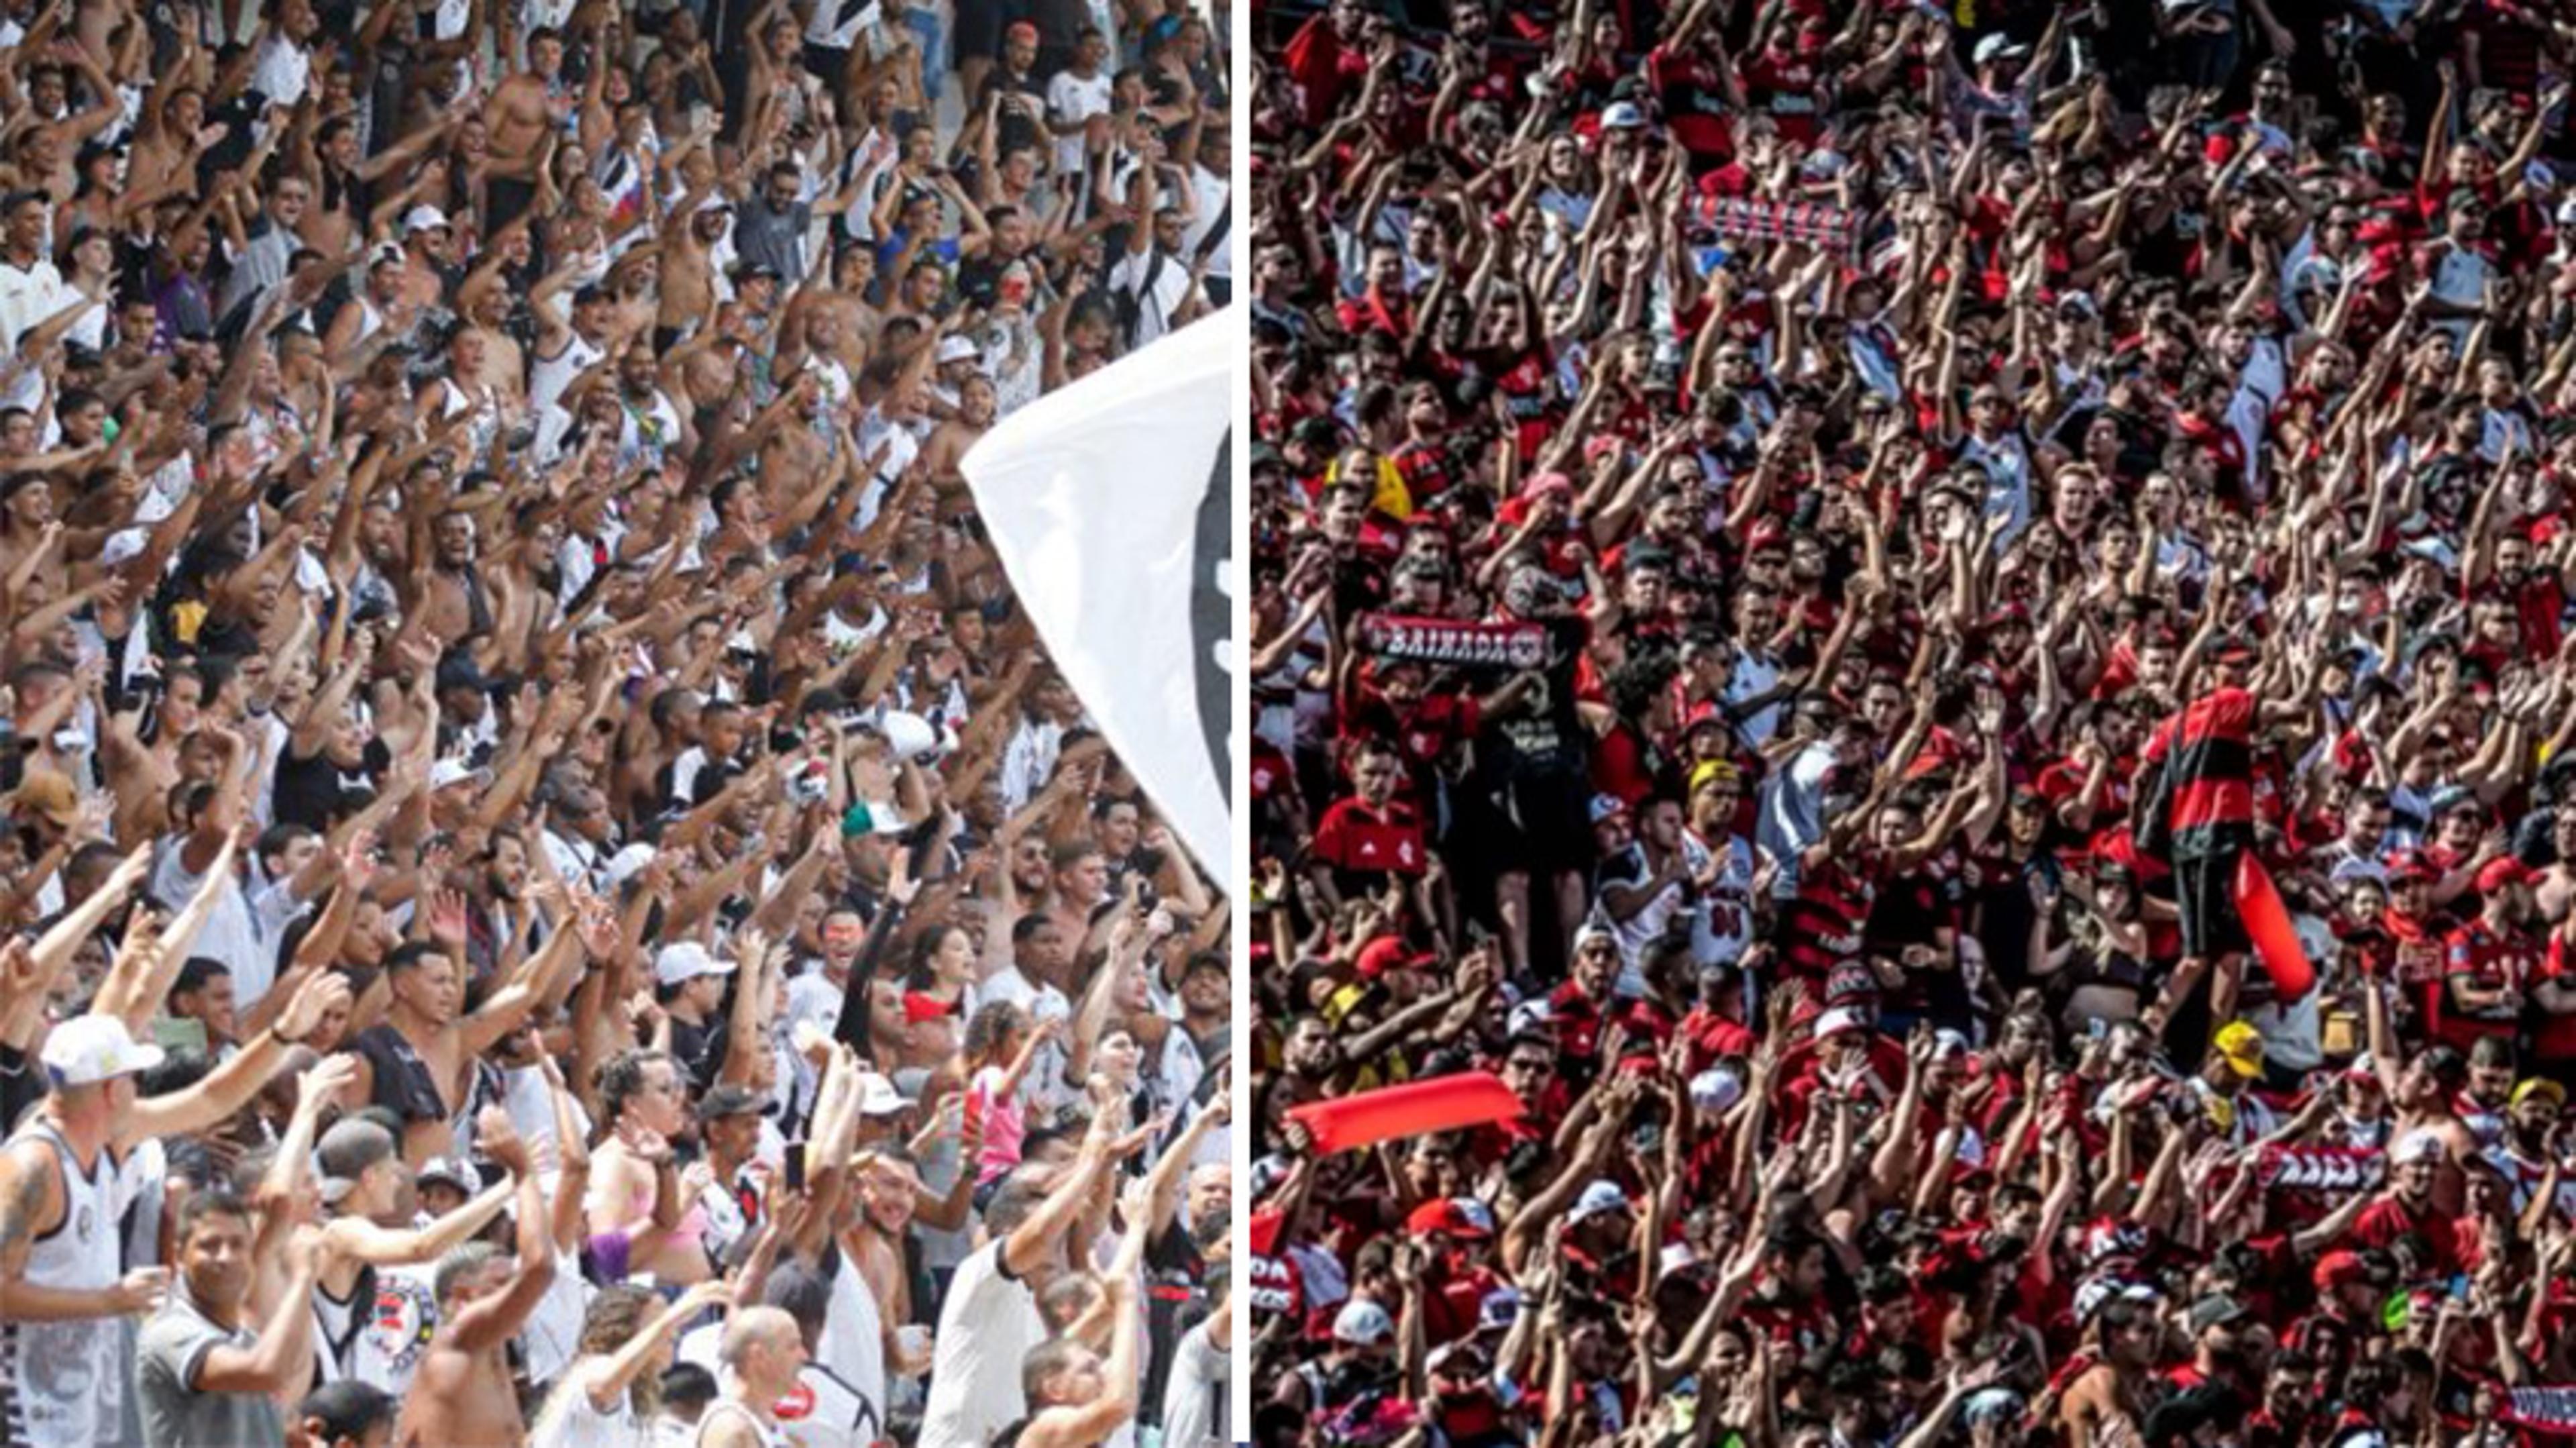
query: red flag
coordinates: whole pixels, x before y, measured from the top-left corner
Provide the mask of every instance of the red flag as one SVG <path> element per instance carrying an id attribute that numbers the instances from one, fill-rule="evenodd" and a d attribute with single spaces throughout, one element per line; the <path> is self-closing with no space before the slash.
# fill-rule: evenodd
<path id="1" fill-rule="evenodd" d="M 2232 893 L 2250 941 L 2284 1004 L 2297 1001 L 2315 986 L 2315 970 L 2307 958 L 2272 879 L 2251 850 L 2240 853 Z"/>
<path id="2" fill-rule="evenodd" d="M 1360 1148 L 1382 1141 L 1468 1127 L 1517 1117 L 1524 1110 L 1518 1097 L 1493 1073 L 1474 1071 L 1413 1082 L 1291 1108 L 1287 1117 L 1306 1126 L 1317 1154 Z"/>

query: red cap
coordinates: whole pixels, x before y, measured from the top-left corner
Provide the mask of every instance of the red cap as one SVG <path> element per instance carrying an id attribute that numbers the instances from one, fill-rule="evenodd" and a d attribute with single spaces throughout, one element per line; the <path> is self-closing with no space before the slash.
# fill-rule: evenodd
<path id="1" fill-rule="evenodd" d="M 2481 894 L 2490 894 L 2511 885 L 2529 885 L 2539 877 L 2519 861 L 2508 856 L 2491 861 L 2478 872 L 2475 885 Z"/>
<path id="2" fill-rule="evenodd" d="M 1431 957 L 1408 952 L 1401 938 L 1392 935 L 1377 937 L 1362 947 L 1355 961 L 1355 968 L 1362 979 L 1374 980 L 1394 969 L 1418 968 L 1431 962 Z"/>
<path id="3" fill-rule="evenodd" d="M 2313 1271 L 2315 1286 L 2320 1293 L 2329 1293 L 2345 1285 L 2368 1280 L 2369 1272 L 2359 1255 L 2349 1250 L 2337 1250 L 2326 1253 L 2318 1260 Z"/>
<path id="4" fill-rule="evenodd" d="M 1767 519 L 1752 527 L 1748 534 L 1746 548 L 1747 554 L 1785 547 L 1787 540 L 1786 530 L 1776 521 Z"/>
<path id="5" fill-rule="evenodd" d="M 1545 494 L 1554 492 L 1570 500 L 1575 493 L 1571 478 L 1561 472 L 1544 472 L 1533 476 L 1522 487 L 1521 496 L 1528 499 L 1535 500 Z"/>
<path id="6" fill-rule="evenodd" d="M 1443 1198 L 1425 1202 L 1414 1210 L 1407 1219 L 1406 1230 L 1412 1236 L 1425 1236 L 1437 1232 L 1464 1239 L 1482 1240 L 1493 1236 L 1490 1225 L 1479 1222 L 1466 1206 L 1454 1199 Z"/>
<path id="7" fill-rule="evenodd" d="M 2442 872 L 2419 851 L 2409 849 L 2397 851 L 2387 861 L 2387 872 L 2392 883 L 2407 881 L 2426 881 L 2437 880 Z"/>

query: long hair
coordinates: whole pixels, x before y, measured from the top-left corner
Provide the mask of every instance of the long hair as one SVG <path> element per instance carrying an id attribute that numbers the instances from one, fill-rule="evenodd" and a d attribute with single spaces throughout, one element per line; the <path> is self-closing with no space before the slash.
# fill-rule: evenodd
<path id="1" fill-rule="evenodd" d="M 576 1352 L 577 1360 L 604 1359 L 631 1342 L 663 1307 L 662 1299 L 646 1288 L 618 1283 L 597 1290 L 585 1314 Z M 576 1374 L 567 1373 L 558 1381 L 537 1418 L 530 1441 L 548 1441 L 549 1431 L 586 1391 Z M 639 1373 L 627 1388 L 628 1403 L 638 1421 L 649 1423 L 658 1415 L 661 1405 L 660 1375 L 650 1371 Z"/>

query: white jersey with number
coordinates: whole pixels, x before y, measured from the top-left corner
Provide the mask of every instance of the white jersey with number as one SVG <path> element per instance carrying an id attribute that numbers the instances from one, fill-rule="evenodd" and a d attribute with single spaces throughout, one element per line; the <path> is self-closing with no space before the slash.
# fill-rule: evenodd
<path id="1" fill-rule="evenodd" d="M 1727 836 L 1715 847 L 1692 838 L 1708 856 L 1717 859 L 1715 883 L 1702 892 L 1692 922 L 1692 956 L 1697 965 L 1731 964 L 1740 959 L 1752 941 L 1754 853 L 1751 843 L 1742 836 Z"/>
<path id="2" fill-rule="evenodd" d="M 0 1432 L 9 1444 L 35 1448 L 83 1448 L 116 1441 L 132 1398 L 132 1357 L 121 1318 L 0 1322 Z M 120 1181 L 121 1161 L 104 1148 L 84 1175 L 67 1141 L 41 1118 L 29 1124 L 16 1139 L 40 1141 L 56 1156 L 62 1185 L 64 1215 L 54 1229 L 33 1240 L 23 1276 L 29 1284 L 63 1291 L 102 1291 L 116 1286 L 122 1274 L 121 1220 L 125 1203 Z"/>

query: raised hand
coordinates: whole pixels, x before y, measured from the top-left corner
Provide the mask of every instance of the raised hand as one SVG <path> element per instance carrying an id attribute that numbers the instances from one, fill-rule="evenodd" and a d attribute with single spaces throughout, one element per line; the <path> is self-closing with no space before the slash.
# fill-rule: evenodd
<path id="1" fill-rule="evenodd" d="M 348 1054 L 335 1054 L 322 1059 L 297 1076 L 297 1112 L 317 1111 L 338 1101 L 357 1078 L 357 1058 Z"/>
<path id="2" fill-rule="evenodd" d="M 298 987 L 273 1027 L 277 1035 L 288 1041 L 301 1041 L 312 1035 L 326 1016 L 336 1009 L 344 1013 L 352 1006 L 353 998 L 347 977 L 326 971 L 311 977 Z"/>

